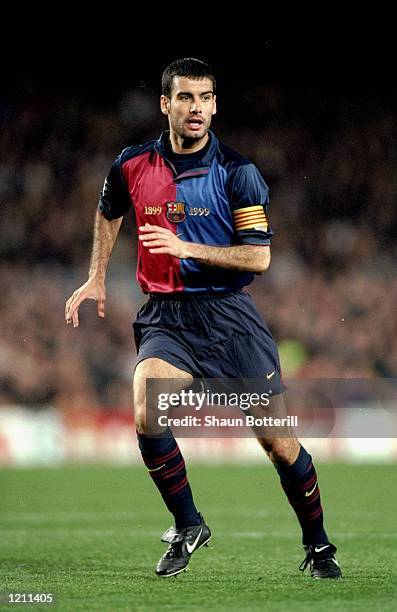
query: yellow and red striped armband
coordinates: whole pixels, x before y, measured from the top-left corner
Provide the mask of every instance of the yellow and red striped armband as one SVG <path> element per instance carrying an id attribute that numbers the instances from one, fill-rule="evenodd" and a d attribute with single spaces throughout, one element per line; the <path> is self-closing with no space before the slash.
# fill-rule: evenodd
<path id="1" fill-rule="evenodd" d="M 251 206 L 244 207 L 233 211 L 234 222 L 236 231 L 250 229 L 258 229 L 264 231 L 268 231 L 268 222 L 262 205 L 253 205 Z"/>

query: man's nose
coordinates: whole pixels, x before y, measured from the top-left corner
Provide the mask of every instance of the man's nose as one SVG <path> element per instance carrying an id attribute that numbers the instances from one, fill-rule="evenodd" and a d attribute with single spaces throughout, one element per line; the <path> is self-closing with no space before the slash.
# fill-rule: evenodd
<path id="1" fill-rule="evenodd" d="M 191 107 L 190 111 L 193 112 L 197 112 L 195 113 L 201 112 L 201 102 L 200 98 L 197 98 L 192 101 Z"/>

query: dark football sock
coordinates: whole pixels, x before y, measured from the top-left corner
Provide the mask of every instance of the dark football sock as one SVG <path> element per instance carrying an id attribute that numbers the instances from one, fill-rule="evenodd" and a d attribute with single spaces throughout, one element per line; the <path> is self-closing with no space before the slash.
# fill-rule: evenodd
<path id="1" fill-rule="evenodd" d="M 323 514 L 320 497 L 320 492 L 317 480 L 317 476 L 312 462 L 312 458 L 301 445 L 299 454 L 295 462 L 291 466 L 279 465 L 275 465 L 280 476 L 281 484 L 286 494 L 288 499 L 296 514 L 302 529 L 303 536 L 302 540 L 304 545 L 329 543 L 328 538 L 323 526 Z"/>
<path id="2" fill-rule="evenodd" d="M 170 429 L 157 437 L 148 436 L 137 433 L 139 447 L 145 464 L 151 477 L 159 490 L 168 509 L 174 515 L 176 528 L 180 529 L 187 526 L 199 524 L 201 520 L 194 504 L 192 493 L 187 477 L 185 463 L 177 443 Z"/>

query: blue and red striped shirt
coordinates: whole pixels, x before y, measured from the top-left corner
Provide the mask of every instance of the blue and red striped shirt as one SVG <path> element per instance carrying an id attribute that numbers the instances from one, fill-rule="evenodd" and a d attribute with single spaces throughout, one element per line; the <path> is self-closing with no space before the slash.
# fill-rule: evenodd
<path id="1" fill-rule="evenodd" d="M 192 153 L 193 166 L 179 174 L 169 155 L 169 132 L 164 132 L 158 140 L 124 149 L 112 166 L 101 193 L 98 208 L 107 220 L 119 218 L 133 207 L 138 228 L 146 223 L 165 227 L 179 235 L 182 240 L 214 246 L 225 247 L 236 245 L 269 245 L 273 233 L 268 224 L 268 188 L 257 168 L 245 158 L 219 141 L 213 133 L 209 131 L 210 141 L 200 157 Z M 151 254 L 139 241 L 137 261 L 137 280 L 144 293 L 223 293 L 238 290 L 252 282 L 254 274 L 206 266 L 193 259 L 181 259 L 165 254 Z"/>

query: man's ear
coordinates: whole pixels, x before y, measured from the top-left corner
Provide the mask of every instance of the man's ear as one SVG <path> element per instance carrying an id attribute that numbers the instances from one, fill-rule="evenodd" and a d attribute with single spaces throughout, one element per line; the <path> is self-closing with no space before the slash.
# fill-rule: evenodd
<path id="1" fill-rule="evenodd" d="M 216 97 L 216 95 L 214 95 L 214 105 L 212 113 L 212 115 L 215 115 L 217 112 Z"/>
<path id="2" fill-rule="evenodd" d="M 160 104 L 161 112 L 165 115 L 169 115 L 170 108 L 169 110 L 170 101 L 169 98 L 163 95 L 161 95 L 160 100 Z"/>

